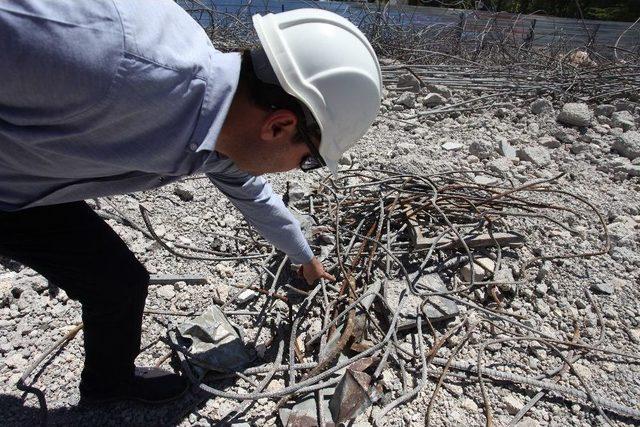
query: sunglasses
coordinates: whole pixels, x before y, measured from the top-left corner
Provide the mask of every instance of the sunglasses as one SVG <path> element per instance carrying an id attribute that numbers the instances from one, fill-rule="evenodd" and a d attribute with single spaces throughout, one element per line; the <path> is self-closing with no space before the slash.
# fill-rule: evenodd
<path id="1" fill-rule="evenodd" d="M 297 128 L 297 133 L 301 136 L 303 141 L 307 146 L 311 154 L 304 157 L 300 163 L 299 167 L 303 172 L 307 172 L 326 166 L 326 164 L 315 145 L 313 143 L 309 135 L 304 126 L 298 123 Z"/>
<path id="2" fill-rule="evenodd" d="M 296 130 L 311 153 L 310 155 L 304 157 L 300 162 L 299 167 L 303 172 L 307 172 L 326 166 L 326 163 L 320 154 L 317 148 L 313 142 L 307 130 L 307 126 L 317 126 L 316 122 L 311 113 L 304 105 L 300 105 L 304 115 L 304 124 L 301 119 L 297 121 Z M 276 106 L 272 104 L 270 107 L 273 111 L 280 108 Z"/>

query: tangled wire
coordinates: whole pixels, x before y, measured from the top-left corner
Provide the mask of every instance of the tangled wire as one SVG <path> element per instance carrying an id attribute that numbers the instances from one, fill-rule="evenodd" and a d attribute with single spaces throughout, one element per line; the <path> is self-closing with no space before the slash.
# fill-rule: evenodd
<path id="1" fill-rule="evenodd" d="M 367 371 L 371 385 L 381 380 L 383 370 L 391 370 L 404 383 L 399 392 L 386 388 L 385 404 L 376 410 L 373 422 L 382 423 L 386 414 L 416 396 L 426 386 L 428 376 L 438 378 L 426 414 L 427 426 L 440 388 L 450 371 L 480 383 L 488 426 L 492 424 L 492 410 L 486 384 L 487 379 L 542 388 L 514 419 L 512 425 L 549 391 L 568 400 L 589 400 L 605 421 L 608 413 L 640 419 L 640 412 L 595 395 L 572 364 L 592 352 L 636 363 L 640 357 L 602 346 L 604 326 L 598 304 L 586 293 L 602 329 L 596 342 L 580 338 L 579 326 L 568 332 L 572 339 L 545 332 L 524 321 L 522 315 L 509 308 L 521 289 L 533 283 L 550 261 L 573 258 L 590 258 L 608 252 L 609 240 L 604 219 L 589 201 L 561 187 L 562 175 L 518 185 L 495 176 L 491 184 L 477 184 L 472 171 L 458 171 L 426 176 L 367 170 L 351 170 L 334 179 L 326 178 L 315 192 L 291 206 L 306 216 L 311 225 L 312 241 L 320 244 L 325 262 L 338 277 L 338 286 L 322 282 L 308 292 L 297 289 L 295 279 L 285 267 L 287 259 L 273 254 L 261 265 L 270 266 L 253 288 L 262 294 L 257 304 L 260 313 L 251 321 L 258 329 L 253 345 L 263 338 L 268 348 L 263 364 L 230 374 L 197 377 L 190 366 L 195 356 L 177 342 L 174 330 L 169 332 L 169 341 L 182 363 L 184 370 L 199 387 L 210 395 L 242 401 L 226 420 L 242 415 L 250 402 L 260 399 L 278 399 L 277 408 L 314 392 L 318 408 L 344 376 L 344 371 L 365 358 L 373 367 Z M 516 346 L 531 343 L 546 347 L 563 362 L 558 366 L 534 377 L 483 368 L 484 349 L 498 343 Z M 576 239 L 569 253 L 551 253 L 549 248 L 534 248 L 523 235 L 553 228 L 565 239 Z M 255 389 L 249 393 L 219 390 L 207 384 L 237 374 Z M 480 335 L 476 365 L 454 360 L 473 335 Z M 582 390 L 554 383 L 558 376 L 570 372 L 579 380 Z M 445 299 L 461 309 L 444 317 L 427 309 L 443 305 Z M 286 301 L 288 313 L 284 317 L 273 320 L 274 302 Z M 266 391 L 268 383 L 277 378 L 286 378 L 287 387 Z M 318 331 L 312 325 L 319 315 L 323 322 Z M 408 372 L 417 378 L 412 387 L 406 376 Z M 224 303 L 223 308 L 234 305 L 233 297 Z"/>

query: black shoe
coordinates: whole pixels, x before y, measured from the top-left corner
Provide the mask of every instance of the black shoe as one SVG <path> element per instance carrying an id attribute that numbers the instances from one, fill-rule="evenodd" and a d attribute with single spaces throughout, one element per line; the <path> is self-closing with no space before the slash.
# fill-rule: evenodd
<path id="1" fill-rule="evenodd" d="M 161 369 L 152 367 L 146 368 L 140 368 L 136 367 L 135 374 L 131 379 L 116 386 L 106 389 L 100 386 L 91 387 L 81 383 L 80 397 L 80 404 L 88 404 L 105 403 L 120 400 L 131 400 L 153 404 L 159 404 L 169 402 L 178 399 L 187 391 L 189 383 L 184 377 Z"/>

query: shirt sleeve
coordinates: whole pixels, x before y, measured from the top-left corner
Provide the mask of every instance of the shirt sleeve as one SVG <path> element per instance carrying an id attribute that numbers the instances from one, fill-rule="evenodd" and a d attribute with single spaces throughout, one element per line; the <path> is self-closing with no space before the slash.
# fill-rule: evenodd
<path id="1" fill-rule="evenodd" d="M 260 234 L 277 248 L 289 256 L 293 263 L 304 264 L 310 261 L 314 256 L 309 245 L 302 232 L 299 223 L 284 204 L 280 196 L 274 193 L 270 184 L 262 177 L 256 177 L 237 170 L 232 172 L 218 173 L 208 173 L 207 175 L 211 181 L 222 193 L 226 195 L 234 206 L 241 212 L 248 223 L 257 229 Z"/>

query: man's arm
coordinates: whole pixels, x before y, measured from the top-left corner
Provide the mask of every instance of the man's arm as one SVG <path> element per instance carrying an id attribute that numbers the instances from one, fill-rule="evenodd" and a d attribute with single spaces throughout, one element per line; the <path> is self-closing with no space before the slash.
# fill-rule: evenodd
<path id="1" fill-rule="evenodd" d="M 261 235 L 280 250 L 287 254 L 293 263 L 302 264 L 302 273 L 309 284 L 313 284 L 317 279 L 324 278 L 330 280 L 336 279 L 326 272 L 321 264 L 314 256 L 309 245 L 301 231 L 299 223 L 283 203 L 281 198 L 273 192 L 270 184 L 263 177 L 255 177 L 230 167 L 223 173 L 212 173 L 206 174 L 214 185 L 229 198 L 232 203 L 243 215 L 247 222 L 257 229 Z"/>

